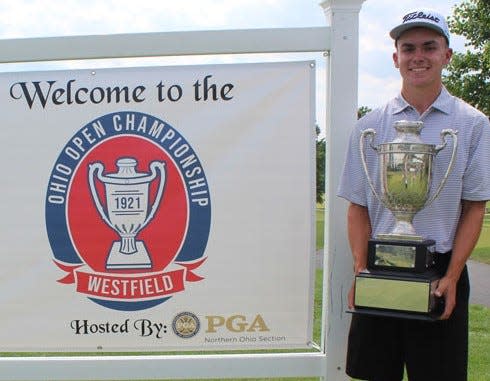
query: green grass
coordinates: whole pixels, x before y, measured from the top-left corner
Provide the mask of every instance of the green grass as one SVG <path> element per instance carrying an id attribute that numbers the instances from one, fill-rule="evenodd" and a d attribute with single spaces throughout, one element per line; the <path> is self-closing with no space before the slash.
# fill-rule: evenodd
<path id="1" fill-rule="evenodd" d="M 490 380 L 490 309 L 479 305 L 470 305 L 469 340 L 469 381 Z"/>
<path id="2" fill-rule="evenodd" d="M 322 207 L 317 207 L 316 212 L 316 249 L 318 250 L 322 248 L 324 243 L 324 229 L 325 209 Z"/>
<path id="3" fill-rule="evenodd" d="M 479 240 L 470 258 L 470 259 L 478 261 L 483 263 L 490 264 L 490 214 L 486 214 L 485 216 L 483 225 Z"/>

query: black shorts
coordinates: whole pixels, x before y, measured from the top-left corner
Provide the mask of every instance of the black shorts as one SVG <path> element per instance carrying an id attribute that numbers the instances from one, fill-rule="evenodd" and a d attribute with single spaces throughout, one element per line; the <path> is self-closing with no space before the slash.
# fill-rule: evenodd
<path id="1" fill-rule="evenodd" d="M 456 307 L 449 319 L 435 322 L 353 314 L 349 336 L 346 371 L 348 375 L 355 378 L 373 381 L 391 381 L 402 380 L 405 365 L 410 381 L 432 381 L 436 380 L 453 381 L 467 381 L 468 345 L 468 316 L 469 282 L 467 268 L 465 267 L 458 282 L 457 289 Z M 438 270 L 441 274 L 445 273 L 449 260 L 449 255 L 445 254 L 439 256 Z"/>

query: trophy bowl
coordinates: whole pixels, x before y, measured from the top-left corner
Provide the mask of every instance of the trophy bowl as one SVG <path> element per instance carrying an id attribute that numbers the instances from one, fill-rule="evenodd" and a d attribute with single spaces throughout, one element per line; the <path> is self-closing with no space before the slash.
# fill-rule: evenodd
<path id="1" fill-rule="evenodd" d="M 423 121 L 408 121 L 402 120 L 394 123 L 394 127 L 397 133 L 396 137 L 392 142 L 379 144 L 376 148 L 372 143 L 376 132 L 372 129 L 366 129 L 361 133 L 360 144 L 361 156 L 363 167 L 372 191 L 381 203 L 392 212 L 396 220 L 395 226 L 391 232 L 378 235 L 377 238 L 381 239 L 423 241 L 424 238 L 416 233 L 412 223 L 415 214 L 432 203 L 436 199 L 446 182 L 454 162 L 457 145 L 457 133 L 449 128 L 441 131 L 442 144 L 438 145 L 423 143 L 420 137 L 420 133 L 423 127 Z M 452 156 L 445 174 L 433 195 L 429 197 L 432 179 L 432 170 L 433 159 L 436 154 L 446 147 L 447 143 L 446 138 L 450 134 L 454 142 Z M 368 171 L 364 146 L 364 138 L 370 138 L 370 147 L 378 153 L 380 165 L 381 190 L 379 195 Z"/>

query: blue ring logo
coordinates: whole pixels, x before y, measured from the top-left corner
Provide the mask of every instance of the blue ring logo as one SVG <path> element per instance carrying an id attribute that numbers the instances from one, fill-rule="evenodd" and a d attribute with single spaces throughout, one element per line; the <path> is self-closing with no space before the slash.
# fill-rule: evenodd
<path id="1" fill-rule="evenodd" d="M 186 283 L 199 281 L 205 278 L 193 272 L 207 259 L 204 254 L 210 232 L 211 218 L 211 198 L 205 173 L 197 154 L 186 139 L 173 127 L 152 115 L 131 111 L 122 111 L 101 116 L 82 127 L 65 145 L 54 164 L 47 187 L 45 213 L 47 233 L 56 265 L 66 273 L 58 282 L 66 285 L 75 284 L 77 292 L 107 308 L 126 311 L 142 310 L 161 304 L 177 293 L 184 291 Z"/>

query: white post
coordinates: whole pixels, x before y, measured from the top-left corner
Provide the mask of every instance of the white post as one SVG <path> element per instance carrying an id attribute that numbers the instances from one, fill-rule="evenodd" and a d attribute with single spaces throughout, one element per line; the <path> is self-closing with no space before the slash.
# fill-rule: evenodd
<path id="1" fill-rule="evenodd" d="M 335 196 L 342 168 L 349 135 L 357 117 L 359 29 L 359 13 L 364 0 L 326 0 L 321 3 L 327 19 L 327 25 L 332 26 L 331 47 L 327 60 L 327 79 L 326 174 L 326 198 L 327 202 L 326 211 L 325 250 L 327 261 L 325 280 L 326 298 L 324 305 L 324 314 L 326 314 L 326 326 L 323 331 L 325 335 L 323 339 L 327 355 L 326 378 L 330 381 L 342 381 L 350 379 L 345 375 L 346 342 L 351 315 L 345 312 L 347 307 L 346 298 L 352 283 L 352 262 L 347 237 L 345 217 L 347 204 Z"/>

